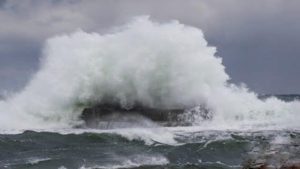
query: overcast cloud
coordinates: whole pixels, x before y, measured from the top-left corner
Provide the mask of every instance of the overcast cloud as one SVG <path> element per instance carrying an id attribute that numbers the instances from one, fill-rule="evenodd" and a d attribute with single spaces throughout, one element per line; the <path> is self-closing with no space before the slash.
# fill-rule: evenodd
<path id="1" fill-rule="evenodd" d="M 162 22 L 176 19 L 185 24 L 192 25 L 202 29 L 209 43 L 218 47 L 218 55 L 222 57 L 228 74 L 232 77 L 232 81 L 236 83 L 245 82 L 252 90 L 262 93 L 300 93 L 300 0 L 294 0 L 207 0 L 91 0 L 87 1 L 81 0 L 53 0 L 49 1 L 33 0 L 0 0 L 0 91 L 9 90 L 20 90 L 26 83 L 32 74 L 37 70 L 43 44 L 46 38 L 59 34 L 72 32 L 81 29 L 88 32 L 98 32 L 103 33 L 115 26 L 123 24 L 135 16 L 142 15 L 150 15 L 153 20 Z"/>

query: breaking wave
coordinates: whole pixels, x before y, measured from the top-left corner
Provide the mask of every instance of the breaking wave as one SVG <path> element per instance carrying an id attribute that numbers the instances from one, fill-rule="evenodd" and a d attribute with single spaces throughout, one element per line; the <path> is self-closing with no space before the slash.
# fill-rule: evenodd
<path id="1" fill-rule="evenodd" d="M 203 105 L 213 112 L 213 118 L 208 121 L 197 119 L 197 115 L 193 114 L 193 125 L 218 129 L 223 129 L 247 127 L 253 129 L 270 127 L 280 129 L 287 128 L 300 129 L 300 105 L 298 101 L 290 102 L 285 102 L 273 97 L 264 100 L 258 99 L 257 94 L 248 90 L 245 86 L 241 86 L 229 83 L 230 78 L 227 73 L 220 57 L 215 56 L 216 48 L 208 45 L 201 30 L 190 26 L 183 25 L 176 21 L 162 24 L 150 21 L 148 17 L 138 17 L 126 25 L 118 28 L 109 34 L 89 33 L 80 31 L 67 35 L 62 35 L 51 38 L 46 42 L 41 61 L 40 69 L 25 88 L 20 92 L 0 102 L 0 129 L 30 129 L 53 128 L 68 128 L 80 123 L 79 116 L 84 106 L 99 103 L 111 103 L 118 104 L 126 108 L 133 107 L 138 104 L 147 107 L 172 108 L 188 108 Z"/>

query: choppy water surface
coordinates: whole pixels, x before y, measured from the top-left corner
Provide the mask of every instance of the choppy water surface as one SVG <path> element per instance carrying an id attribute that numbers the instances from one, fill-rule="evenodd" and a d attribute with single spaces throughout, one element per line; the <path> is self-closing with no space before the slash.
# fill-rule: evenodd
<path id="1" fill-rule="evenodd" d="M 4 168 L 21 169 L 41 168 L 45 169 L 56 168 L 66 168 L 70 169 L 79 168 L 180 168 L 240 168 L 247 165 L 257 163 L 267 163 L 274 166 L 281 166 L 285 161 L 299 160 L 300 154 L 300 131 L 260 131 L 256 132 L 220 131 L 209 131 L 185 132 L 171 128 L 172 132 L 175 136 L 175 142 L 171 144 L 159 142 L 155 140 L 145 142 L 142 137 L 129 138 L 130 137 L 114 133 L 91 133 L 63 134 L 47 132 L 40 132 L 26 131 L 22 134 L 8 135 L 2 134 L 0 137 L 0 165 Z M 127 133 L 130 129 L 121 131 Z"/>

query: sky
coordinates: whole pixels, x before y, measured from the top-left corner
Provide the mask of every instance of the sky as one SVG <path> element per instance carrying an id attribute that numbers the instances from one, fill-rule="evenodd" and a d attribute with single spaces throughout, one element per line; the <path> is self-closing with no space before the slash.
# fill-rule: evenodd
<path id="1" fill-rule="evenodd" d="M 223 63 L 226 67 L 226 72 L 232 77 L 231 82 L 238 84 L 244 83 L 252 90 L 261 94 L 283 94 L 300 93 L 300 0 L 294 0 L 178 0 L 62 0 L 0 0 L 0 93 L 6 91 L 13 92 L 21 90 L 38 69 L 44 43 L 47 38 L 57 35 L 74 32 L 79 29 L 89 32 L 105 33 L 114 27 L 124 24 L 136 16 L 149 15 L 153 21 L 166 22 L 173 20 L 202 29 L 209 44 L 217 47 L 217 55 L 223 58 Z"/>

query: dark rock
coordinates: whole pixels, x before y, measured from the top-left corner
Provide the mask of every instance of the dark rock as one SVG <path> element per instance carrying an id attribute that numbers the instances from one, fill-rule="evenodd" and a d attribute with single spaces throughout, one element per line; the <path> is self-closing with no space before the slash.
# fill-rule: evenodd
<path id="1" fill-rule="evenodd" d="M 279 168 L 281 169 L 300 169 L 300 162 L 288 162 L 286 163 Z"/>
<path id="2" fill-rule="evenodd" d="M 101 104 L 99 105 L 87 108 L 84 109 L 81 115 L 81 119 L 84 121 L 86 126 L 89 127 L 97 127 L 99 122 L 104 121 L 110 121 L 113 119 L 115 120 L 117 116 L 119 121 L 122 121 L 122 116 L 129 116 L 127 117 L 137 116 L 141 117 L 142 116 L 153 121 L 163 123 L 166 125 L 171 126 L 178 122 L 178 117 L 179 115 L 184 113 L 184 109 L 161 109 L 147 108 L 139 106 L 133 107 L 135 108 L 126 109 L 119 106 L 107 104 Z"/>
<path id="3" fill-rule="evenodd" d="M 122 123 L 130 121 L 138 120 L 142 120 L 141 117 L 145 118 L 160 124 L 164 126 L 176 126 L 180 125 L 182 126 L 191 125 L 195 120 L 199 121 L 200 120 L 207 120 L 212 119 L 212 112 L 208 110 L 205 106 L 197 106 L 192 108 L 184 109 L 173 109 L 151 108 L 143 106 L 137 106 L 130 108 L 124 108 L 118 105 L 114 104 L 97 104 L 99 105 L 89 107 L 84 109 L 82 113 L 80 118 L 85 122 L 85 127 L 98 128 L 100 123 L 107 122 L 111 123 L 112 122 L 117 122 Z M 198 114 L 195 116 L 193 115 Z"/>

